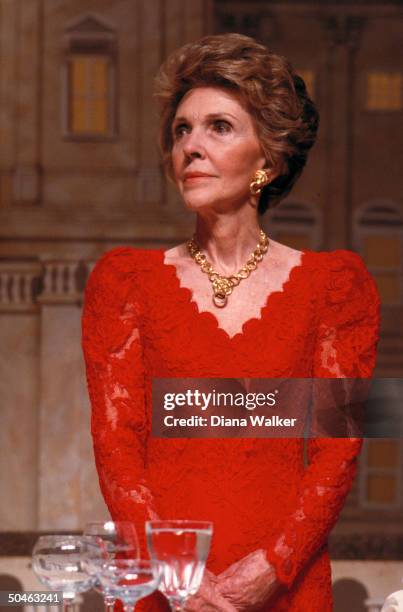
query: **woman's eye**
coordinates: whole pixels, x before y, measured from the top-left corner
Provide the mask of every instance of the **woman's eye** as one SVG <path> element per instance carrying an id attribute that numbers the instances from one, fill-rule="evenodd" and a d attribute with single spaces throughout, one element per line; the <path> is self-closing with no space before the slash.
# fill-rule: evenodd
<path id="1" fill-rule="evenodd" d="M 227 133 L 231 131 L 232 127 L 230 123 L 224 120 L 215 120 L 213 126 L 215 131 L 221 134 L 223 134 Z"/>
<path id="2" fill-rule="evenodd" d="M 176 139 L 180 138 L 185 134 L 188 129 L 188 126 L 184 124 L 179 124 L 181 125 L 176 126 L 174 130 L 174 138 Z"/>

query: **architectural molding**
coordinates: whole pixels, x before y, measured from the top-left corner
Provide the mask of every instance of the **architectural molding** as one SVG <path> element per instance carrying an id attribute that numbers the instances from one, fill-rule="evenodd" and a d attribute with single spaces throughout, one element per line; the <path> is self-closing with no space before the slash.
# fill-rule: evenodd
<path id="1" fill-rule="evenodd" d="M 110 35 L 115 36 L 115 29 L 105 20 L 96 13 L 90 12 L 92 13 L 86 13 L 68 23 L 65 28 L 65 33 L 68 35 L 84 34 L 85 36 L 89 34 L 106 36 Z"/>
<path id="2" fill-rule="evenodd" d="M 0 261 L 0 313 L 13 312 L 33 313 L 37 311 L 36 294 L 38 290 L 41 273 L 41 266 L 36 262 Z"/>
<path id="3" fill-rule="evenodd" d="M 57 260 L 25 262 L 17 261 L 0 261 L 0 313 L 37 313 L 41 305 L 52 305 L 75 304 L 81 306 L 84 288 L 89 274 L 95 265 L 95 261 L 86 261 L 78 260 Z"/>
<path id="4" fill-rule="evenodd" d="M 47 305 L 74 304 L 81 305 L 83 292 L 88 275 L 94 264 L 93 262 L 85 262 L 78 260 L 69 261 L 69 260 L 52 261 L 43 261 L 43 288 L 37 299 L 40 304 Z"/>

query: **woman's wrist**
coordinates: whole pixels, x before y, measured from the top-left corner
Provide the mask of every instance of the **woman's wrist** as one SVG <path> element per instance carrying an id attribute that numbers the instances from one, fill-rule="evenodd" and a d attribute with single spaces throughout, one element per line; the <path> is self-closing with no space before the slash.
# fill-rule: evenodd
<path id="1" fill-rule="evenodd" d="M 188 599 L 185 605 L 185 612 L 209 612 L 212 610 L 219 612 L 236 612 L 237 609 L 218 591 L 218 577 L 208 570 L 205 570 L 201 586 L 200 587 L 196 594 Z"/>
<path id="2" fill-rule="evenodd" d="M 278 580 L 274 567 L 268 562 L 266 553 L 263 549 L 259 549 L 233 564 L 218 576 L 217 591 L 235 606 L 238 610 L 250 610 L 257 609 L 269 601 L 276 592 L 280 588 L 281 584 Z"/>

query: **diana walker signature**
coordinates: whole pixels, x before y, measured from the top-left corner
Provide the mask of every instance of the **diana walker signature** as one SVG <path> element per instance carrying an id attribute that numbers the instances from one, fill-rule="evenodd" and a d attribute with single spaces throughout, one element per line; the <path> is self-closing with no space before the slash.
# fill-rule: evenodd
<path id="1" fill-rule="evenodd" d="M 298 419 L 296 418 L 286 418 L 275 415 L 268 417 L 261 415 L 250 415 L 246 418 L 225 417 L 217 415 L 210 415 L 210 417 L 203 417 L 196 414 L 186 418 L 175 417 L 171 415 L 164 416 L 164 425 L 167 427 L 248 427 L 294 427 Z"/>

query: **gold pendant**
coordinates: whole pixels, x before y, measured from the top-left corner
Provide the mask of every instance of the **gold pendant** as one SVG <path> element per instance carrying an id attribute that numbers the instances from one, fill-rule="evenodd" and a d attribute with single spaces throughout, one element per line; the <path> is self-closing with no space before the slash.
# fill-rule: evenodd
<path id="1" fill-rule="evenodd" d="M 226 293 L 217 293 L 213 295 L 213 301 L 214 305 L 220 308 L 225 307 L 227 303 L 227 296 L 224 294 Z"/>

